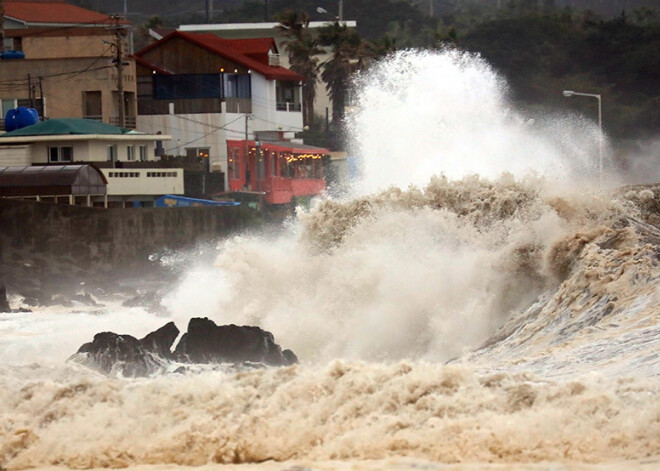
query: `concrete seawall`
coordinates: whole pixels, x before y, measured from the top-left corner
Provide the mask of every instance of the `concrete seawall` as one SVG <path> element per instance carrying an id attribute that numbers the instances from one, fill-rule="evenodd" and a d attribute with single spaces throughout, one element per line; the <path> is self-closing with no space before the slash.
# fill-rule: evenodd
<path id="1" fill-rule="evenodd" d="M 16 200 L 0 199 L 0 276 L 4 276 L 9 284 L 15 284 L 18 279 L 34 277 L 41 279 L 59 275 L 71 279 L 79 279 L 90 274 L 102 275 L 118 269 L 146 263 L 148 254 L 168 249 L 179 249 L 198 243 L 212 241 L 259 224 L 259 219 L 253 211 L 244 206 L 222 207 L 104 209 Z"/>

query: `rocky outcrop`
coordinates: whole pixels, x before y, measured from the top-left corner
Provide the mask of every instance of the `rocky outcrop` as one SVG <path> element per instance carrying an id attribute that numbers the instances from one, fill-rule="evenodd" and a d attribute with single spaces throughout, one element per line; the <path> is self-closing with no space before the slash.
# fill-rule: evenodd
<path id="1" fill-rule="evenodd" d="M 11 308 L 8 302 L 6 293 L 6 289 L 4 285 L 0 283 L 0 313 L 11 312 Z"/>
<path id="2" fill-rule="evenodd" d="M 70 359 L 107 373 L 118 373 L 128 377 L 146 376 L 162 369 L 165 365 L 167 360 L 171 358 L 170 348 L 180 332 L 172 321 L 159 329 L 149 334 L 141 340 L 129 335 L 121 335 L 111 332 L 96 333 L 92 342 L 82 345 L 76 354 Z"/>
<path id="3" fill-rule="evenodd" d="M 180 361 L 194 363 L 234 363 L 247 362 L 262 363 L 268 365 L 278 366 L 291 364 L 293 357 L 287 357 L 275 342 L 272 334 L 258 327 L 229 325 L 218 326 L 212 321 L 207 318 L 194 318 L 189 321 L 188 329 L 177 346 L 174 355 Z"/>
<path id="4" fill-rule="evenodd" d="M 287 366 L 298 362 L 296 355 L 290 350 L 283 350 L 275 342 L 272 334 L 258 327 L 248 326 L 224 325 L 219 326 L 207 318 L 191 318 L 186 332 L 172 353 L 172 347 L 180 331 L 173 322 L 169 323 L 139 340 L 132 336 L 106 332 L 96 334 L 92 342 L 85 344 L 69 359 L 108 374 L 115 373 L 130 377 L 146 376 L 163 370 L 173 361 L 188 364 L 246 364 L 273 366 Z"/>
<path id="5" fill-rule="evenodd" d="M 166 359 L 172 359 L 171 348 L 180 332 L 179 330 L 173 322 L 169 322 L 168 324 L 149 334 L 142 339 L 140 341 L 141 346 L 148 352 L 152 353 Z"/>

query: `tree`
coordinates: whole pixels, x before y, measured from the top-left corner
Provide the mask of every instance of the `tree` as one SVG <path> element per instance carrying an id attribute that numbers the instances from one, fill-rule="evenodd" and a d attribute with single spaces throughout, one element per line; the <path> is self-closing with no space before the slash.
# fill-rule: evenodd
<path id="1" fill-rule="evenodd" d="M 276 27 L 288 39 L 285 43 L 288 51 L 290 69 L 304 77 L 305 81 L 303 85 L 303 124 L 311 127 L 314 123 L 314 103 L 316 95 L 316 84 L 318 76 L 319 64 L 317 56 L 323 52 L 318 43 L 309 30 L 309 17 L 306 13 L 292 10 L 286 10 L 279 15 L 280 24 Z"/>
<path id="2" fill-rule="evenodd" d="M 332 120 L 335 125 L 341 122 L 344 115 L 347 93 L 351 76 L 356 69 L 363 49 L 363 42 L 356 31 L 347 27 L 345 23 L 335 22 L 319 29 L 319 44 L 331 47 L 331 58 L 322 64 L 323 68 L 321 76 L 325 83 L 332 102 Z"/>

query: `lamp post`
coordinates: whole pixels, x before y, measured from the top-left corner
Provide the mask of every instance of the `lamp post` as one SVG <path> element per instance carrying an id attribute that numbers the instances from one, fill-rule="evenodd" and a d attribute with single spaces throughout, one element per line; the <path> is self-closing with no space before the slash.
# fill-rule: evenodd
<path id="1" fill-rule="evenodd" d="M 599 135 L 599 179 L 602 187 L 603 173 L 603 141 L 602 118 L 602 103 L 600 94 L 595 94 L 583 93 L 567 90 L 563 90 L 563 97 L 582 96 L 596 98 L 598 101 L 598 113 Z"/>
<path id="2" fill-rule="evenodd" d="M 337 21 L 342 22 L 343 20 L 343 0 L 339 0 L 338 5 L 338 16 L 334 17 Z M 316 10 L 318 12 L 316 13 L 325 14 L 329 16 L 330 16 L 328 12 L 325 8 L 319 6 Z"/>

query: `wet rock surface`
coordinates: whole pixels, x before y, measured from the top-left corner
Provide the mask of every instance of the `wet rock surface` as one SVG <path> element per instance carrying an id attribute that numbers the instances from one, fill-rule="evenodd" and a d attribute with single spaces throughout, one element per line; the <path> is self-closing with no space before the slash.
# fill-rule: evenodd
<path id="1" fill-rule="evenodd" d="M 279 345 L 274 342 L 274 338 L 272 334 L 258 327 L 229 325 L 218 326 L 212 321 L 206 318 L 194 318 L 189 321 L 188 329 L 177 346 L 174 354 L 177 359 L 191 363 L 224 363 L 253 362 L 276 366 L 290 364 Z"/>
<path id="2" fill-rule="evenodd" d="M 9 312 L 11 311 L 11 309 L 7 299 L 6 289 L 4 285 L 0 283 L 0 313 Z"/>
<path id="3" fill-rule="evenodd" d="M 95 335 L 93 341 L 82 345 L 79 349 L 69 360 L 77 362 L 107 374 L 120 374 L 127 377 L 138 377 L 164 371 L 171 362 L 177 362 L 185 365 L 204 364 L 222 364 L 266 366 L 288 366 L 298 362 L 296 355 L 290 350 L 283 350 L 275 342 L 272 334 L 258 327 L 250 326 L 223 325 L 219 326 L 207 318 L 192 318 L 189 323 L 187 332 L 183 335 L 173 352 L 172 347 L 180 332 L 172 321 L 139 340 L 131 335 L 103 332 Z M 183 366 L 174 371 L 183 372 L 188 369 Z"/>

